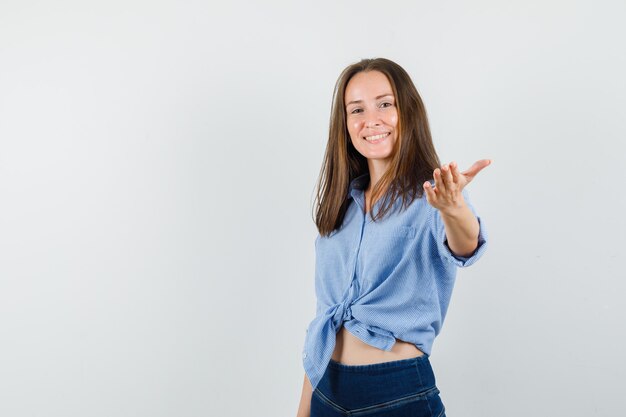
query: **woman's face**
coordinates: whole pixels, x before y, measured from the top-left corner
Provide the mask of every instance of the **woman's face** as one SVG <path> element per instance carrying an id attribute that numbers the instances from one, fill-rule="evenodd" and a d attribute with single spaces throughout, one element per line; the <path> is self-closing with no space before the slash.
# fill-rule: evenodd
<path id="1" fill-rule="evenodd" d="M 382 160 L 386 165 L 391 159 L 392 153 L 397 137 L 396 129 L 398 118 L 396 103 L 392 88 L 386 76 L 378 71 L 370 71 L 366 72 L 360 72 L 353 76 L 348 83 L 345 90 L 346 118 L 347 127 L 353 144 L 357 151 L 369 160 L 373 159 Z"/>

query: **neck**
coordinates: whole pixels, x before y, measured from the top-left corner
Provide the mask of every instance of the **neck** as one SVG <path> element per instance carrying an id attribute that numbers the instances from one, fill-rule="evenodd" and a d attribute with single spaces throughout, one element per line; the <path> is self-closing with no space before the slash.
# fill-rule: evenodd
<path id="1" fill-rule="evenodd" d="M 378 182 L 382 176 L 387 170 L 389 166 L 389 162 L 385 160 L 369 159 L 368 158 L 369 180 L 369 184 L 366 190 L 369 194 L 373 188 Z"/>

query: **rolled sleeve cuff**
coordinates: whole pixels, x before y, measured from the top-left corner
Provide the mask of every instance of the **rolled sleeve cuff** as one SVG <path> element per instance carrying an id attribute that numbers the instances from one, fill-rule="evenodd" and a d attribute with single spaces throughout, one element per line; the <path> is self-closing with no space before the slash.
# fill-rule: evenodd
<path id="1" fill-rule="evenodd" d="M 479 226 L 478 244 L 476 249 L 470 256 L 466 257 L 458 256 L 453 253 L 448 245 L 447 238 L 445 234 L 445 229 L 442 230 L 439 237 L 438 242 L 441 254 L 446 260 L 460 267 L 466 267 L 471 265 L 479 259 L 485 251 L 487 247 L 487 236 L 486 231 L 479 216 L 476 216 Z"/>

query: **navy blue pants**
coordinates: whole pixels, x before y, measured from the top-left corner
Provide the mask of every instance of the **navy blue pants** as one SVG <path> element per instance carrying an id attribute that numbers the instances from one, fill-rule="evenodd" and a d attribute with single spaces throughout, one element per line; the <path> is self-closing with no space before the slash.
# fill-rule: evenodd
<path id="1" fill-rule="evenodd" d="M 445 408 L 440 398 L 433 371 L 427 354 L 414 358 L 364 365 L 348 365 L 337 362 L 331 359 L 321 380 L 312 394 L 311 405 L 311 417 L 379 416 L 392 417 L 445 417 Z"/>

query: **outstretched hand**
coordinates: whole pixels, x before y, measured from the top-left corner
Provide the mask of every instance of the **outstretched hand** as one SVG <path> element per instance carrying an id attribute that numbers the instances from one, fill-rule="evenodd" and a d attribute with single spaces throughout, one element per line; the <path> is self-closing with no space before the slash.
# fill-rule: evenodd
<path id="1" fill-rule="evenodd" d="M 425 182 L 423 186 L 427 200 L 432 206 L 443 212 L 450 211 L 463 207 L 464 201 L 461 191 L 484 168 L 491 164 L 492 160 L 488 159 L 483 159 L 474 163 L 470 168 L 463 172 L 459 172 L 457 164 L 453 161 L 449 165 L 443 165 L 442 169 L 436 168 L 433 175 L 435 183 L 434 189 L 429 182 Z"/>

